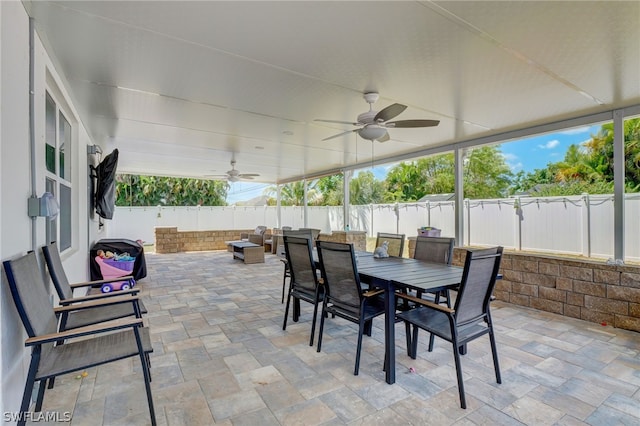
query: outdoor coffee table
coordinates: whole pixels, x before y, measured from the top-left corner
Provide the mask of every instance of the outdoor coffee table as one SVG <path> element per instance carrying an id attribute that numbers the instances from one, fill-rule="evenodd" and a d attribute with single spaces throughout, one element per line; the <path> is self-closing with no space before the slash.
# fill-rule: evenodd
<path id="1" fill-rule="evenodd" d="M 233 258 L 242 260 L 246 264 L 261 263 L 265 263 L 264 254 L 264 247 L 250 242 L 239 241 L 229 242 L 229 245 L 233 254 Z"/>

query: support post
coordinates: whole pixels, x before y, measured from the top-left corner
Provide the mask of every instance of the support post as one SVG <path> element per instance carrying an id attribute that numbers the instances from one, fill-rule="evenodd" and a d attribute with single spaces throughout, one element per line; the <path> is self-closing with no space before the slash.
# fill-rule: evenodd
<path id="1" fill-rule="evenodd" d="M 464 150 L 460 148 L 455 148 L 454 153 L 454 165 L 455 181 L 454 185 L 455 193 L 455 199 L 454 203 L 455 207 L 455 235 L 456 245 L 461 246 L 464 244 L 465 235 L 464 228 L 464 187 L 463 183 L 464 155 Z"/>
<path id="2" fill-rule="evenodd" d="M 305 178 L 303 181 L 303 210 L 304 214 L 303 219 L 304 227 L 307 228 L 308 226 L 308 194 L 307 181 Z"/>
<path id="3" fill-rule="evenodd" d="M 282 185 L 278 184 L 276 187 L 276 202 L 277 222 L 277 228 L 282 228 L 281 207 L 281 193 Z"/>
<path id="4" fill-rule="evenodd" d="M 625 169 L 624 136 L 624 110 L 613 110 L 614 133 L 613 149 L 614 188 L 614 259 L 624 261 L 624 221 Z"/>
<path id="5" fill-rule="evenodd" d="M 344 196 L 343 201 L 343 230 L 351 230 L 350 217 L 350 182 L 353 174 L 353 170 L 347 170 L 343 172 L 343 192 Z"/>
<path id="6" fill-rule="evenodd" d="M 581 220 L 582 218 L 582 252 L 583 256 L 587 257 L 591 257 L 591 244 L 590 221 L 590 198 L 588 193 L 582 193 L 582 200 L 583 202 Z"/>

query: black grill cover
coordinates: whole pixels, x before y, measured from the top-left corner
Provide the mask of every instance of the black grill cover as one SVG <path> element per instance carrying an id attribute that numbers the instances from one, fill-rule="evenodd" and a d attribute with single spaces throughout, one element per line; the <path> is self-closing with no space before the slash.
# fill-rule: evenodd
<path id="1" fill-rule="evenodd" d="M 117 148 L 113 152 L 106 156 L 104 159 L 94 170 L 96 180 L 95 199 L 95 205 L 96 213 L 103 218 L 112 220 L 115 207 L 115 190 L 116 184 L 115 179 L 119 153 Z"/>
<path id="2" fill-rule="evenodd" d="M 147 274 L 143 246 L 136 241 L 125 239 L 102 239 L 95 243 L 90 250 L 90 268 L 91 280 L 98 280 L 103 279 L 99 266 L 95 260 L 98 250 L 109 251 L 118 254 L 128 253 L 135 258 L 133 271 L 131 275 L 137 280 L 144 278 Z"/>

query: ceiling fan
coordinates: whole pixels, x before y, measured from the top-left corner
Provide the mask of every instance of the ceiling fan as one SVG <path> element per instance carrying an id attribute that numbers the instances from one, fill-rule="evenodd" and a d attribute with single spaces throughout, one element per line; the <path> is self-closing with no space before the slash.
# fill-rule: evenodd
<path id="1" fill-rule="evenodd" d="M 259 174 L 249 173 L 250 174 L 245 173 L 241 173 L 235 169 L 236 161 L 232 159 L 230 163 L 232 168 L 223 175 L 206 175 L 209 177 L 217 178 L 221 179 L 225 179 L 229 182 L 236 182 L 242 180 L 251 180 L 255 177 L 261 176 Z"/>
<path id="2" fill-rule="evenodd" d="M 373 110 L 372 106 L 379 98 L 379 94 L 375 92 L 364 93 L 364 99 L 369 105 L 370 110 L 357 116 L 357 122 L 353 122 L 317 119 L 313 121 L 332 123 L 347 124 L 360 127 L 356 129 L 345 131 L 322 140 L 324 141 L 342 136 L 352 132 L 357 132 L 363 139 L 384 142 L 390 139 L 387 128 L 413 128 L 437 126 L 440 120 L 410 120 L 388 121 L 394 118 L 403 112 L 408 106 L 396 103 L 390 105 L 378 112 Z"/>

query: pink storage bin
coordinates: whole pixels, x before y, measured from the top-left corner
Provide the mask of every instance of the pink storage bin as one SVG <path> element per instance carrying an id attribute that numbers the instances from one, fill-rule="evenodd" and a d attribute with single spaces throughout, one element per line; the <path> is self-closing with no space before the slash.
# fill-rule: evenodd
<path id="1" fill-rule="evenodd" d="M 110 259 L 104 259 L 97 255 L 95 259 L 100 269 L 102 275 L 104 280 L 118 278 L 123 276 L 130 275 L 130 273 L 133 269 L 133 265 L 134 261 L 114 261 Z M 101 291 L 104 293 L 108 293 L 116 290 L 129 289 L 134 285 L 134 280 L 127 280 L 125 281 L 120 281 L 102 284 Z M 110 263 L 117 263 L 128 264 L 123 266 L 129 267 L 128 263 L 130 263 L 130 269 L 126 270 L 120 267 L 111 265 L 113 264 Z M 111 260 L 111 262 L 106 261 Z"/>

